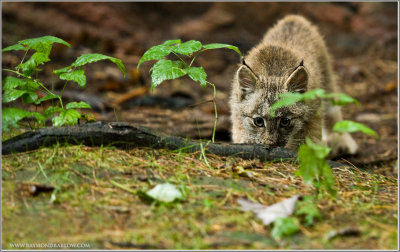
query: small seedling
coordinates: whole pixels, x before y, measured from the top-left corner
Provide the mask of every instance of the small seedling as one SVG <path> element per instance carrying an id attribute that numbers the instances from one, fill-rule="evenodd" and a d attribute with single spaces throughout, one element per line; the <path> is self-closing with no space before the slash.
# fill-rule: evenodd
<path id="1" fill-rule="evenodd" d="M 102 60 L 109 60 L 117 65 L 125 76 L 125 67 L 120 59 L 96 53 L 80 55 L 70 66 L 52 71 L 62 80 L 66 81 L 60 94 L 56 94 L 40 81 L 37 74 L 42 70 L 39 66 L 51 61 L 49 57 L 53 44 L 58 43 L 66 46 L 71 47 L 69 43 L 59 38 L 52 36 L 45 36 L 36 38 L 21 40 L 16 44 L 2 49 L 2 53 L 13 51 L 23 51 L 24 55 L 20 63 L 13 69 L 1 69 L 11 73 L 15 76 L 7 76 L 3 81 L 3 88 L 2 103 L 8 103 L 13 102 L 19 99 L 24 104 L 33 104 L 37 106 L 41 105 L 45 101 L 52 100 L 52 105 L 46 108 L 42 113 L 29 111 L 15 107 L 3 107 L 2 112 L 2 130 L 7 131 L 12 127 L 19 127 L 18 122 L 24 118 L 35 117 L 39 125 L 43 125 L 47 119 L 51 119 L 53 126 L 71 125 L 75 125 L 81 117 L 91 120 L 90 116 L 79 112 L 75 109 L 91 109 L 90 105 L 82 101 L 64 104 L 62 98 L 63 93 L 67 85 L 70 81 L 75 82 L 83 89 L 86 85 L 86 76 L 83 67 L 84 65 Z M 39 98 L 38 92 L 46 93 L 44 97 Z M 28 53 L 33 51 L 33 54 L 27 59 Z"/>
<path id="2" fill-rule="evenodd" d="M 241 56 L 243 56 L 236 46 L 225 44 L 216 43 L 204 45 L 200 42 L 195 40 L 192 40 L 182 43 L 180 39 L 175 40 L 168 40 L 161 44 L 154 46 L 145 52 L 141 59 L 140 59 L 137 67 L 139 68 L 142 63 L 147 61 L 156 60 L 157 61 L 150 70 L 152 81 L 151 86 L 152 90 L 164 81 L 175 79 L 188 75 L 193 81 L 198 82 L 204 88 L 208 85 L 213 86 L 213 100 L 215 115 L 215 119 L 212 137 L 212 143 L 215 139 L 215 134 L 218 118 L 217 108 L 215 99 L 216 97 L 216 89 L 215 85 L 207 80 L 207 75 L 203 67 L 194 67 L 193 65 L 195 60 L 198 56 L 201 53 L 208 50 L 213 49 L 225 48 L 233 50 Z M 169 60 L 165 58 L 172 53 L 178 60 Z M 186 57 L 188 62 L 184 61 Z"/>
<path id="3" fill-rule="evenodd" d="M 326 159 L 330 153 L 331 149 L 313 142 L 307 137 L 305 143 L 301 145 L 298 150 L 299 169 L 296 173 L 296 175 L 301 176 L 306 184 L 314 186 L 319 193 L 321 188 L 325 188 L 326 191 L 333 196 L 335 196 L 337 191 L 333 188 L 335 184 L 335 179 L 330 167 Z M 314 89 L 303 93 L 284 93 L 279 95 L 280 99 L 271 106 L 270 114 L 273 118 L 275 116 L 275 112 L 278 108 L 292 105 L 298 102 L 305 102 L 316 99 L 325 99 L 330 101 L 332 105 L 338 106 L 342 106 L 353 103 L 359 105 L 359 102 L 355 99 L 345 94 L 339 93 L 326 94 L 323 89 Z M 333 131 L 340 132 L 362 132 L 368 135 L 378 137 L 377 133 L 363 124 L 347 120 L 343 120 L 336 123 L 333 127 Z"/>

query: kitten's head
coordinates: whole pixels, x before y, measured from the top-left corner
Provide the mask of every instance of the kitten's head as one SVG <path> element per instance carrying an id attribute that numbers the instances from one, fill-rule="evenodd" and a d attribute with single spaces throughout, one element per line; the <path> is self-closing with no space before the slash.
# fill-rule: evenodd
<path id="1" fill-rule="evenodd" d="M 304 129 L 310 117 L 310 109 L 306 104 L 298 102 L 297 104 L 290 106 L 281 108 L 277 110 L 274 118 L 270 114 L 270 108 L 272 104 L 278 100 L 278 94 L 288 92 L 306 92 L 309 80 L 309 74 L 302 62 L 296 67 L 288 74 L 281 76 L 272 76 L 254 72 L 247 64 L 243 62 L 236 74 L 235 78 L 234 95 L 232 102 L 232 115 L 238 126 L 241 130 L 240 142 L 245 143 L 252 143 L 267 144 L 273 147 L 279 146 L 294 149 L 298 147 L 304 140 Z"/>

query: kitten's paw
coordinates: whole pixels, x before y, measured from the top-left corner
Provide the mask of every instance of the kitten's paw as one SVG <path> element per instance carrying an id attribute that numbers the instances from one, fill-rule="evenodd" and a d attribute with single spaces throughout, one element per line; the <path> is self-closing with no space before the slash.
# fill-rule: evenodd
<path id="1" fill-rule="evenodd" d="M 356 154 L 358 150 L 358 146 L 354 139 L 353 139 L 349 133 L 336 133 L 336 132 L 330 134 L 327 139 L 327 144 L 332 150 L 330 156 L 330 158 L 332 158 L 345 155 L 352 155 Z"/>

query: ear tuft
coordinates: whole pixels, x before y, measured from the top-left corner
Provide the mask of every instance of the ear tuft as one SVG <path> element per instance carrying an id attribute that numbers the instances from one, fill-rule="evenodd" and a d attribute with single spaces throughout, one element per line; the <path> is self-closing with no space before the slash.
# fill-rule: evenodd
<path id="1" fill-rule="evenodd" d="M 248 66 L 244 65 L 243 65 L 238 69 L 237 73 L 237 77 L 239 85 L 239 87 L 243 94 L 246 94 L 251 92 L 255 90 L 257 83 L 258 79 L 257 77 Z"/>
<path id="2" fill-rule="evenodd" d="M 285 84 L 289 92 L 298 92 L 303 93 L 307 91 L 308 81 L 309 80 L 308 73 L 303 65 L 303 60 L 298 67 L 296 69 L 289 77 Z"/>

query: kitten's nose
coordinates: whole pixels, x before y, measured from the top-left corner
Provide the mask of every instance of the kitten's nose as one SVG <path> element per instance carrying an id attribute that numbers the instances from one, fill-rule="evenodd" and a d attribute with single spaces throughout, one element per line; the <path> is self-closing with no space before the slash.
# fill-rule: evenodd
<path id="1" fill-rule="evenodd" d="M 266 142 L 267 145 L 273 148 L 277 147 L 277 142 L 273 140 L 269 139 L 267 139 Z"/>

